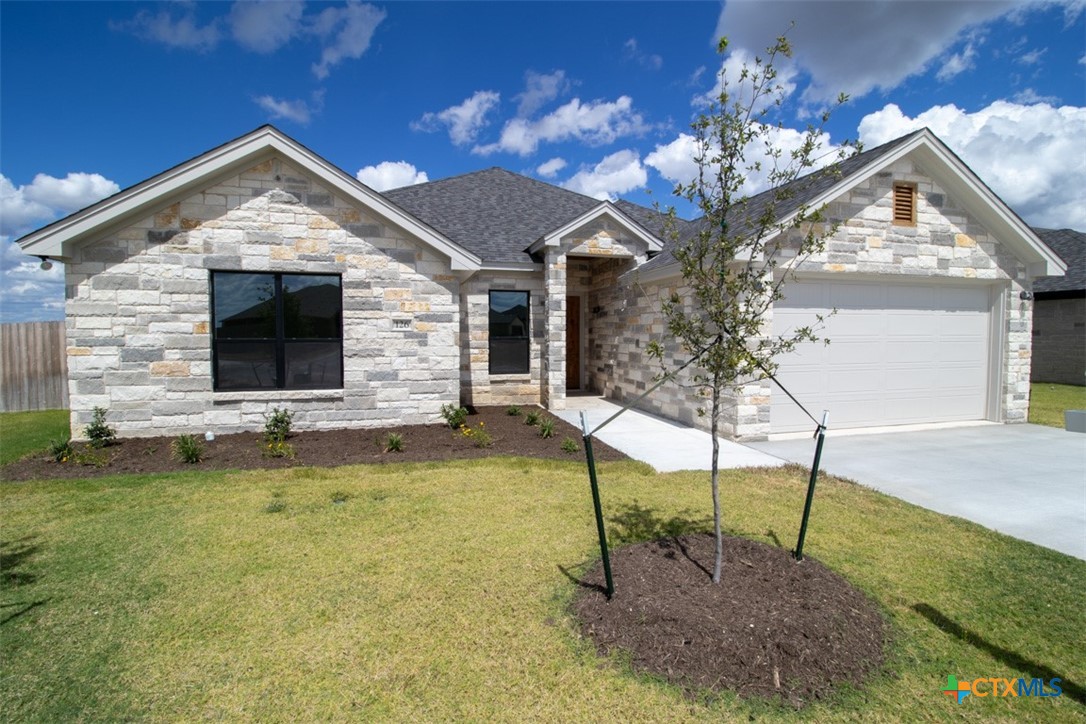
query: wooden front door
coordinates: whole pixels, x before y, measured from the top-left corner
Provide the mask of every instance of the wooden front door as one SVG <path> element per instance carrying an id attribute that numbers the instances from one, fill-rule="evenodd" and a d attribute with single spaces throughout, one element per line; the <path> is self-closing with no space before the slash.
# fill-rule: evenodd
<path id="1" fill-rule="evenodd" d="M 581 298 L 577 296 L 567 296 L 566 326 L 566 389 L 574 390 L 582 388 L 580 379 L 581 367 Z"/>

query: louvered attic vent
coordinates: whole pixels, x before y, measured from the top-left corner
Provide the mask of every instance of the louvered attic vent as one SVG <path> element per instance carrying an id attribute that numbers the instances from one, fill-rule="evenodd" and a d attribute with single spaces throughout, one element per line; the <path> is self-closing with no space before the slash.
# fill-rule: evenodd
<path id="1" fill-rule="evenodd" d="M 905 225 L 912 226 L 916 224 L 916 185 L 904 183 L 895 183 L 893 187 L 893 224 L 898 225 Z"/>

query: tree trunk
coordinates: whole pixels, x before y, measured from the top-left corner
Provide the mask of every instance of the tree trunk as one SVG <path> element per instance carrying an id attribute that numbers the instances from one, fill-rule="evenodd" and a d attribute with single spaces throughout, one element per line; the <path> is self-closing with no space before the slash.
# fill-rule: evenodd
<path id="1" fill-rule="evenodd" d="M 721 515 L 719 495 L 719 469 L 718 465 L 719 451 L 718 428 L 720 409 L 720 381 L 714 378 L 712 391 L 711 412 L 712 457 L 711 476 L 711 482 L 713 506 L 715 546 L 715 558 L 712 578 L 713 584 L 720 584 L 721 574 L 723 547 L 721 527 Z"/>

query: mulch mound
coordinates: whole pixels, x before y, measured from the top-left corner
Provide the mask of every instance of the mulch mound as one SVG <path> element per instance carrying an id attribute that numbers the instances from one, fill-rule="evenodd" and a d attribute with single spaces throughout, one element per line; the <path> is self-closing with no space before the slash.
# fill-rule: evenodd
<path id="1" fill-rule="evenodd" d="M 205 458 L 196 464 L 186 464 L 173 458 L 171 444 L 177 437 L 131 438 L 121 439 L 100 451 L 108 462 L 102 467 L 74 462 L 58 463 L 42 453 L 0 467 L 0 481 L 20 481 L 59 478 L 84 478 L 121 474 L 148 474 L 197 470 L 270 469 L 303 466 L 329 467 L 365 463 L 425 462 L 500 456 L 515 456 L 584 461 L 581 431 L 563 421 L 541 411 L 541 417 L 555 419 L 554 436 L 547 439 L 540 437 L 540 427 L 526 425 L 524 416 L 509 416 L 503 407 L 480 407 L 472 410 L 466 424 L 475 429 L 482 423 L 493 439 L 492 445 L 485 448 L 474 447 L 471 440 L 443 425 L 400 426 L 394 428 L 296 432 L 288 440 L 295 453 L 294 459 L 264 457 L 261 433 L 243 433 L 217 436 L 214 441 L 204 443 Z M 624 454 L 594 439 L 593 448 L 596 461 L 626 460 Z M 398 433 L 403 439 L 403 452 L 384 452 L 383 447 L 389 433 Z M 576 441 L 578 452 L 562 451 L 562 442 L 568 437 Z M 524 407 L 525 412 L 538 408 Z"/>
<path id="2" fill-rule="evenodd" d="M 635 670 L 660 676 L 693 693 L 730 691 L 745 697 L 780 699 L 797 708 L 825 696 L 842 683 L 858 686 L 883 663 L 883 645 L 887 635 L 885 620 L 874 604 L 844 579 L 809 557 L 798 564 L 786 550 L 739 538 L 725 537 L 721 585 L 710 581 L 715 549 L 712 535 L 698 534 L 631 545 L 614 551 L 611 558 L 615 590 L 613 600 L 607 601 L 601 562 L 589 571 L 572 606 L 583 633 L 594 640 L 601 652 L 626 651 Z"/>

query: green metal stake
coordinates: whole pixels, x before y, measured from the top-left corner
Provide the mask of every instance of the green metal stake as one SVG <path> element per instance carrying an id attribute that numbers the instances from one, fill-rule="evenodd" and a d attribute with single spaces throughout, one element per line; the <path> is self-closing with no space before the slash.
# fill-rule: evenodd
<path id="1" fill-rule="evenodd" d="M 824 411 L 822 421 L 816 431 L 817 443 L 808 487 L 803 515 L 797 545 L 794 556 L 797 561 L 803 561 L 803 549 L 810 511 L 812 505 L 823 446 L 828 415 L 828 411 Z"/>
<path id="2" fill-rule="evenodd" d="M 581 421 L 591 488 L 602 560 L 606 584 L 606 594 L 609 600 L 614 594 L 614 586 L 610 564 L 608 547 L 605 530 L 591 439 L 591 435 L 588 430 L 585 412 L 581 411 Z"/>

